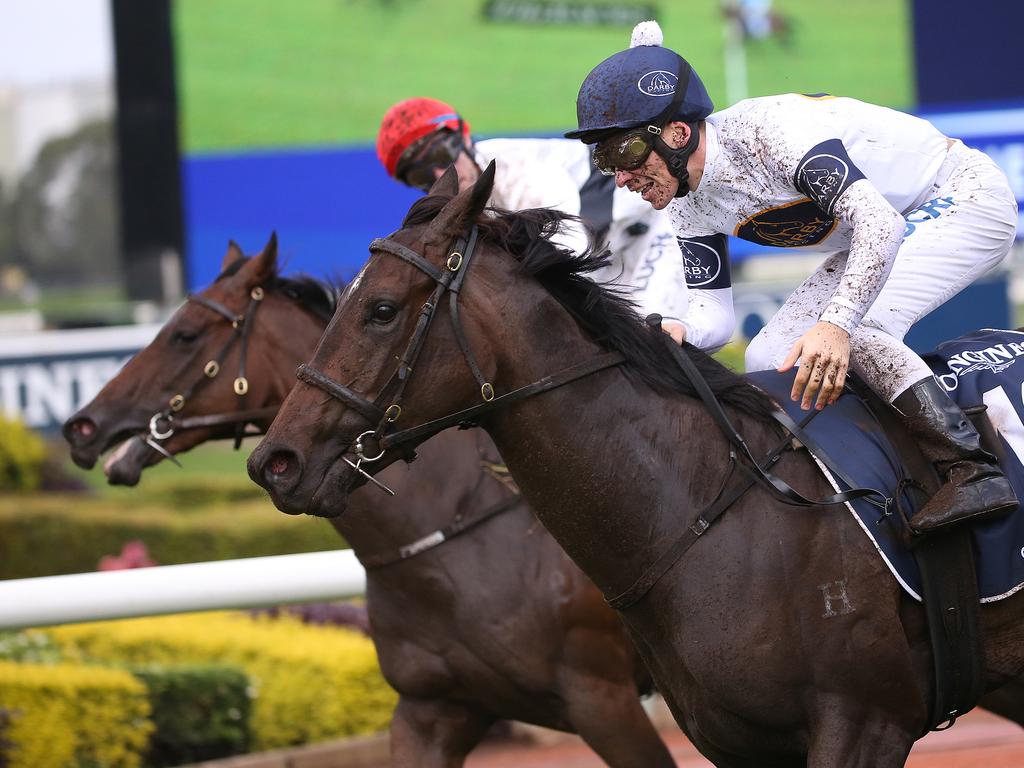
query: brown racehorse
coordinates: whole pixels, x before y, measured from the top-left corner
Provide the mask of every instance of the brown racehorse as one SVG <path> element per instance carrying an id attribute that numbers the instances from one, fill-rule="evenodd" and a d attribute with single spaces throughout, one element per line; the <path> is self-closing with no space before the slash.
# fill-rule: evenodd
<path id="1" fill-rule="evenodd" d="M 482 430 L 451 431 L 424 448 L 415 464 L 390 468 L 380 476 L 399 493 L 394 501 L 373 487 L 352 494 L 347 516 L 330 521 L 365 564 L 396 558 L 399 549 L 450 525 L 471 524 L 489 510 L 507 510 L 440 545 L 397 563 L 367 570 L 368 612 L 383 674 L 401 696 L 390 730 L 394 765 L 459 766 L 495 719 L 513 719 L 578 733 L 611 766 L 670 766 L 675 765 L 640 705 L 637 692 L 650 681 L 614 612 L 536 520 L 528 506 L 491 470 L 501 459 Z M 131 435 L 146 431 L 152 414 L 163 413 L 170 398 L 190 388 L 194 393 L 174 416 L 176 425 L 213 414 L 236 415 L 238 408 L 230 380 L 239 369 L 238 341 L 220 364 L 220 376 L 197 388 L 205 363 L 226 347 L 235 331 L 219 311 L 196 300 L 189 301 L 97 397 L 67 422 L 64 430 L 78 464 L 91 467 L 103 451 Z M 243 315 L 255 287 L 264 289 L 248 337 L 246 411 L 280 404 L 293 384 L 296 364 L 309 359 L 333 309 L 333 300 L 318 283 L 278 277 L 275 239 L 260 255 L 246 260 L 234 245 L 225 256 L 222 276 L 199 297 Z M 143 467 L 158 462 L 163 456 L 140 439 L 132 439 L 106 463 L 111 482 L 135 484 Z M 233 436 L 233 423 L 178 430 L 158 444 L 170 453 L 180 453 L 208 439 Z M 166 434 L 169 425 L 157 424 L 158 434 Z"/>
<path id="2" fill-rule="evenodd" d="M 730 446 L 677 363 L 666 336 L 639 323 L 627 303 L 584 277 L 602 257 L 570 256 L 546 240 L 561 215 L 547 210 L 482 216 L 493 182 L 493 166 L 461 195 L 451 172 L 411 208 L 401 230 L 371 245 L 371 258 L 348 288 L 313 358 L 265 438 L 248 459 L 250 475 L 268 489 L 280 510 L 332 514 L 344 509 L 348 492 L 365 479 L 339 458 L 386 450 L 380 466 L 452 419 L 477 421 L 489 432 L 543 524 L 608 597 L 628 591 L 692 524 L 696 543 L 621 614 L 676 719 L 702 753 L 719 766 L 750 768 L 777 766 L 888 768 L 903 766 L 913 742 L 926 730 L 933 685 L 930 652 L 921 606 L 905 596 L 849 513 L 842 506 L 801 509 L 785 505 L 761 483 L 755 484 L 705 533 L 696 520 L 730 478 Z M 699 351 L 687 349 L 757 457 L 781 442 L 764 395 Z M 1024 593 L 982 607 L 989 688 L 995 689 L 1024 670 Z M 805 451 L 785 451 L 774 470 L 810 498 L 825 498 L 833 491 Z M 511 402 L 501 409 L 482 403 L 478 376 Z M 843 610 L 828 610 L 829 590 L 843 587 Z"/>

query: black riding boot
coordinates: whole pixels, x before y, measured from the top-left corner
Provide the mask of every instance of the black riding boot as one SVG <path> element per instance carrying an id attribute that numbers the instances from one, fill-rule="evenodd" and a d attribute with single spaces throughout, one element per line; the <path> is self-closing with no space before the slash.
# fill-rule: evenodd
<path id="1" fill-rule="evenodd" d="M 910 527 L 916 533 L 923 533 L 971 518 L 982 516 L 995 517 L 1008 513 L 1017 507 L 1018 501 L 1014 491 L 998 466 L 995 457 L 980 448 L 980 439 L 975 427 L 933 376 L 913 385 L 894 400 L 893 405 L 902 415 L 926 458 L 933 464 L 945 483 L 931 499 L 910 519 Z"/>

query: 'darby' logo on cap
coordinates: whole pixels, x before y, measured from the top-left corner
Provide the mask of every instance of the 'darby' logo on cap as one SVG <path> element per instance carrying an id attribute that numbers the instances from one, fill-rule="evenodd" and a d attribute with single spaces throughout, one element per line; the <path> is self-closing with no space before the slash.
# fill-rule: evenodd
<path id="1" fill-rule="evenodd" d="M 644 74 L 639 80 L 637 84 L 638 89 L 646 95 L 653 96 L 667 96 L 675 93 L 676 85 L 678 80 L 677 75 L 671 72 L 663 70 L 656 70 Z"/>

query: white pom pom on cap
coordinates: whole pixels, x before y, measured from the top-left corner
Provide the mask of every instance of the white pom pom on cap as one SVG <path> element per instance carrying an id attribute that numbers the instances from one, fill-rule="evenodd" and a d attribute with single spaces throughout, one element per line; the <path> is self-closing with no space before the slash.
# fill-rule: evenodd
<path id="1" fill-rule="evenodd" d="M 664 41 L 664 36 L 661 28 L 657 21 L 652 20 L 638 23 L 634 28 L 631 35 L 630 48 L 634 48 L 640 46 L 661 46 Z"/>

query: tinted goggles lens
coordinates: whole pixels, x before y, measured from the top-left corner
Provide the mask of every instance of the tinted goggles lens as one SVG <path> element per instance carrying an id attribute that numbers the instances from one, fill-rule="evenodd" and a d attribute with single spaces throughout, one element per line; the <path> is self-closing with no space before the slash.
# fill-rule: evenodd
<path id="1" fill-rule="evenodd" d="M 429 190 L 436 180 L 436 169 L 444 170 L 457 159 L 463 145 L 460 135 L 445 131 L 426 137 L 408 148 L 400 160 L 396 172 L 396 177 L 402 182 L 409 186 L 425 191 Z"/>
<path id="2" fill-rule="evenodd" d="M 613 175 L 617 171 L 633 171 L 645 163 L 653 148 L 653 137 L 645 131 L 641 132 L 632 132 L 607 139 L 596 146 L 594 152 L 594 164 L 604 175 Z"/>

